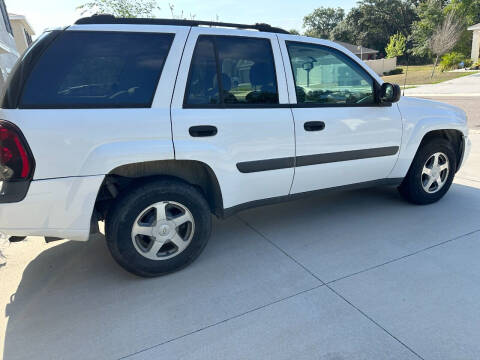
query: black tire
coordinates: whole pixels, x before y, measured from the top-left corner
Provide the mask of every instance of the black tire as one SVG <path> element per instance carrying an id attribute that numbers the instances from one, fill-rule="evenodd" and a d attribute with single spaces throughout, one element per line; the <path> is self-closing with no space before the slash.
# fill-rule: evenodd
<path id="1" fill-rule="evenodd" d="M 141 277 L 155 277 L 177 271 L 189 265 L 201 254 L 209 239 L 211 232 L 211 213 L 208 204 L 203 196 L 196 188 L 189 184 L 175 179 L 166 178 L 147 181 L 125 191 L 116 201 L 106 219 L 106 238 L 108 247 L 115 261 L 126 270 Z M 195 224 L 193 235 L 189 244 L 182 252 L 172 258 L 159 260 L 151 260 L 141 255 L 134 245 L 132 239 L 132 227 L 137 218 L 144 210 L 153 204 L 166 201 L 180 203 L 188 209 L 193 217 Z"/>
<path id="2" fill-rule="evenodd" d="M 457 158 L 454 150 L 449 142 L 441 137 L 437 139 L 433 139 L 421 146 L 418 151 L 405 178 L 399 187 L 399 191 L 403 198 L 414 204 L 422 205 L 431 204 L 441 199 L 448 191 L 453 181 L 457 167 Z M 431 156 L 437 152 L 441 152 L 447 156 L 449 163 L 449 172 L 444 186 L 434 193 L 430 193 L 424 190 L 422 183 L 422 173 L 424 165 Z"/>

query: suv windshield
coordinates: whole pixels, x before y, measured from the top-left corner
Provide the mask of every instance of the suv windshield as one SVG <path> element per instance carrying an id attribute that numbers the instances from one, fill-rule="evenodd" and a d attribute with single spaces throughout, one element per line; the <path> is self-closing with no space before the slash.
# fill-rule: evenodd
<path id="1" fill-rule="evenodd" d="M 20 104 L 24 108 L 91 108 L 134 107 L 151 107 L 156 87 L 173 39 L 174 34 L 74 31 L 65 31 L 50 46 L 38 61 L 26 84 Z"/>

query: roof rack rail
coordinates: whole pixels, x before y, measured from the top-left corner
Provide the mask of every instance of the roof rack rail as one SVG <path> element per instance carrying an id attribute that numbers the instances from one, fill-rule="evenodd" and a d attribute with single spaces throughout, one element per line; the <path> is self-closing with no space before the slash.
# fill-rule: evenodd
<path id="1" fill-rule="evenodd" d="M 200 26 L 223 27 L 242 29 L 250 29 L 265 32 L 289 34 L 289 32 L 283 29 L 271 26 L 267 24 L 259 23 L 252 25 L 229 23 L 192 20 L 161 19 L 153 18 L 118 18 L 112 15 L 102 14 L 98 14 L 89 17 L 85 17 L 80 19 L 74 23 L 78 25 L 83 24 L 130 24 L 153 25 L 191 26 Z"/>

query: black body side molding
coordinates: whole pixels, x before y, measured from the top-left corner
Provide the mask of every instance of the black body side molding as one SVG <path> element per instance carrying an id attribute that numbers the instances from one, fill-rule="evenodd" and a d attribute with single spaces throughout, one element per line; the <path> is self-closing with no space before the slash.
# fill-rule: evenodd
<path id="1" fill-rule="evenodd" d="M 330 153 L 293 157 L 262 160 L 243 162 L 237 164 L 237 169 L 242 173 L 250 173 L 283 169 L 295 167 L 307 166 L 330 163 L 379 157 L 392 156 L 398 153 L 399 147 L 397 146 L 393 146 L 391 147 L 387 147 L 368 149 Z"/>

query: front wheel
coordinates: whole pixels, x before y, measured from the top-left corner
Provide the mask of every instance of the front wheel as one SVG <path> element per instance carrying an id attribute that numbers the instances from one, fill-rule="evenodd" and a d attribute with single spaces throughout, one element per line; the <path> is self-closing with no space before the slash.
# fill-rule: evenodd
<path id="1" fill-rule="evenodd" d="M 413 161 L 408 173 L 399 188 L 400 194 L 408 201 L 412 203 L 421 205 L 434 203 L 442 198 L 449 189 L 453 181 L 457 167 L 457 162 L 454 150 L 449 142 L 444 139 L 435 139 L 423 145 L 418 151 Z"/>
<path id="2" fill-rule="evenodd" d="M 139 276 L 148 277 L 160 276 L 180 269 L 188 265 L 198 257 L 208 242 L 211 230 L 211 214 L 207 202 L 199 191 L 189 184 L 173 180 L 156 180 L 141 185 L 129 191 L 117 200 L 107 219 L 106 226 L 106 237 L 109 250 L 116 261 L 126 270 Z"/>

